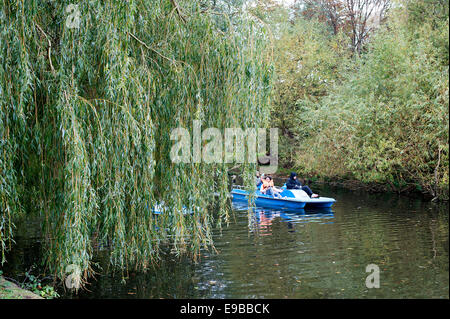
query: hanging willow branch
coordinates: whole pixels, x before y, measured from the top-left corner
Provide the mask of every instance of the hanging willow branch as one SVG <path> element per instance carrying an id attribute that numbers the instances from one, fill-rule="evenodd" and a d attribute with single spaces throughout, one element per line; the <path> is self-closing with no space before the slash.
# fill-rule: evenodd
<path id="1" fill-rule="evenodd" d="M 139 39 L 133 34 L 130 32 L 127 33 L 146 48 L 151 51 L 155 53 L 159 56 L 168 61 L 174 64 L 176 64 L 175 61 L 165 56 L 153 48 L 149 46 L 145 43 Z"/>
<path id="2" fill-rule="evenodd" d="M 41 216 L 45 237 L 44 260 L 48 269 L 61 278 L 66 277 L 68 269 L 79 269 L 84 281 L 93 274 L 92 257 L 99 246 L 106 247 L 112 265 L 119 269 L 135 268 L 145 269 L 158 258 L 161 246 L 169 246 L 178 254 L 187 254 L 197 259 L 201 248 L 214 248 L 211 236 L 213 222 L 227 221 L 228 164 L 174 164 L 169 154 L 173 143 L 169 135 L 174 128 L 183 127 L 192 133 L 194 120 L 201 120 L 202 126 L 223 129 L 227 127 L 256 128 L 263 126 L 268 116 L 271 79 L 271 61 L 267 61 L 265 51 L 265 29 L 257 29 L 243 18 L 238 32 L 231 32 L 224 36 L 217 32 L 216 20 L 202 13 L 196 0 L 183 0 L 183 9 L 191 19 L 185 19 L 176 1 L 168 5 L 166 0 L 106 1 L 83 1 L 78 4 L 80 27 L 73 28 L 66 25 L 68 1 L 14 1 L 0 1 L 0 152 L 0 242 L 2 255 L 12 244 L 13 221 L 22 214 Z M 33 34 L 42 33 L 48 42 L 47 58 L 40 54 L 40 41 Z M 180 24 L 169 15 L 174 6 L 184 23 Z M 148 50 L 175 68 L 157 64 Z M 156 216 L 153 210 L 157 206 L 164 213 Z M 244 163 L 243 168 L 250 172 L 251 167 Z M 35 20 L 46 26 L 45 32 Z"/>
<path id="3" fill-rule="evenodd" d="M 55 70 L 52 63 L 51 54 L 51 41 L 47 34 L 43 31 L 41 27 L 35 22 L 35 24 L 39 31 L 44 35 L 48 42 L 48 58 L 50 66 L 52 72 L 52 74 Z"/>
<path id="4" fill-rule="evenodd" d="M 171 0 L 171 2 L 176 10 L 178 15 L 183 22 L 186 23 L 186 18 L 184 17 L 178 4 L 176 1 L 177 0 Z"/>

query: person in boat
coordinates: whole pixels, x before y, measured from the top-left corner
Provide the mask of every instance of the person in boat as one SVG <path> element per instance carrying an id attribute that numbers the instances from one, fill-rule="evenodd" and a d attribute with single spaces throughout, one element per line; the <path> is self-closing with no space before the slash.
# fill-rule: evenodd
<path id="1" fill-rule="evenodd" d="M 256 187 L 259 188 L 260 188 L 263 183 L 264 178 L 264 174 L 260 175 L 260 174 L 258 171 L 256 174 Z"/>
<path id="2" fill-rule="evenodd" d="M 295 172 L 291 172 L 289 179 L 286 182 L 286 188 L 289 189 L 300 189 L 306 192 L 310 198 L 316 198 L 320 196 L 318 194 L 314 194 L 311 189 L 307 186 L 302 184 L 297 178 L 297 174 Z"/>
<path id="3" fill-rule="evenodd" d="M 272 179 L 270 176 L 266 176 L 263 180 L 263 182 L 260 189 L 261 193 L 268 195 L 271 195 L 275 197 L 280 197 L 280 195 L 279 195 L 282 191 L 282 190 L 275 187 Z"/>

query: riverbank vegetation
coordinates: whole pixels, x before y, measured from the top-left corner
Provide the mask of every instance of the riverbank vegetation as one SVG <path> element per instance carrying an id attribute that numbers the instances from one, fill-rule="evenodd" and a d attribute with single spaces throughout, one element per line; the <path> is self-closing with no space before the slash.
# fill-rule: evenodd
<path id="1" fill-rule="evenodd" d="M 274 87 L 272 121 L 281 131 L 280 163 L 286 170 L 294 168 L 304 176 L 328 181 L 358 184 L 396 192 L 419 192 L 432 198 L 448 200 L 449 182 L 448 111 L 449 24 L 448 1 L 431 0 L 379 1 L 356 1 L 319 0 L 315 1 L 298 1 L 288 9 L 273 1 L 261 1 L 255 9 L 277 32 L 274 58 L 277 77 Z"/>
<path id="2" fill-rule="evenodd" d="M 55 291 L 54 287 L 46 284 L 42 284 L 42 279 L 30 273 L 31 268 L 29 271 L 25 272 L 23 282 L 18 282 L 11 278 L 5 278 L 2 276 L 2 272 L 0 269 L 0 299 L 41 299 L 39 298 L 51 299 L 58 298 L 59 294 Z"/>
<path id="3" fill-rule="evenodd" d="M 39 299 L 43 298 L 41 297 L 37 294 L 28 290 L 21 288 L 17 285 L 12 282 L 6 280 L 0 275 L 0 299 Z"/>

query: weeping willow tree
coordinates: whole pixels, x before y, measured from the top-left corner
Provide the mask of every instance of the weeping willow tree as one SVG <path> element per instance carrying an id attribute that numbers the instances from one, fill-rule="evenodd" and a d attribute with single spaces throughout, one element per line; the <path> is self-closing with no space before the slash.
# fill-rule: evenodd
<path id="1" fill-rule="evenodd" d="M 161 246 L 169 242 L 177 253 L 196 257 L 201 247 L 212 247 L 211 230 L 215 222 L 227 219 L 227 164 L 173 164 L 169 155 L 173 143 L 170 139 L 171 130 L 181 126 L 192 132 L 194 120 L 200 120 L 203 127 L 226 127 L 257 128 L 267 121 L 271 78 L 270 50 L 265 49 L 266 33 L 263 27 L 244 13 L 231 24 L 225 15 L 206 9 L 193 0 L 133 0 L 83 1 L 1 0 L 0 9 L 0 238 L 2 254 L 13 245 L 14 219 L 21 215 L 40 213 L 45 243 L 44 262 L 53 273 L 63 279 L 69 265 L 78 266 L 86 280 L 93 272 L 92 258 L 97 242 L 108 242 L 111 263 L 121 269 L 129 267 L 144 269 L 159 257 Z M 155 218 L 151 208 L 164 202 L 165 213 Z M 250 176 L 254 164 L 244 164 L 244 173 Z M 217 219 L 208 208 L 213 205 L 219 206 Z M 183 214 L 183 206 L 194 209 L 190 215 Z"/>

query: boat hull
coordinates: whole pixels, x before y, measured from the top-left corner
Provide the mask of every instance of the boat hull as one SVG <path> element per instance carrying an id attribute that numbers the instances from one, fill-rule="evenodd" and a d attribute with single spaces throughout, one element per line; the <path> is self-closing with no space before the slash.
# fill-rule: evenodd
<path id="1" fill-rule="evenodd" d="M 261 192 L 257 191 L 255 195 L 255 205 L 262 207 L 280 208 L 291 209 L 300 209 L 304 208 L 317 209 L 331 208 L 331 207 L 335 202 L 334 198 L 318 197 L 320 198 L 298 197 L 294 197 L 296 196 L 292 191 L 288 190 L 284 190 L 281 194 L 282 198 L 278 198 L 271 196 L 262 194 Z M 233 189 L 231 193 L 233 197 L 233 200 L 240 201 L 248 201 L 249 192 L 239 189 Z"/>
<path id="2" fill-rule="evenodd" d="M 280 208 L 295 209 L 303 209 L 307 203 L 300 201 L 293 199 L 281 199 L 266 195 L 261 194 L 257 194 L 255 200 L 255 205 L 262 207 Z M 249 196 L 248 192 L 239 189 L 235 189 L 231 192 L 233 200 L 240 201 L 248 201 L 248 196 Z"/>
<path id="3" fill-rule="evenodd" d="M 315 208 L 319 209 L 324 208 L 331 208 L 334 203 L 334 201 L 329 201 L 325 202 L 326 201 L 322 202 L 307 202 L 305 206 L 307 208 Z"/>

